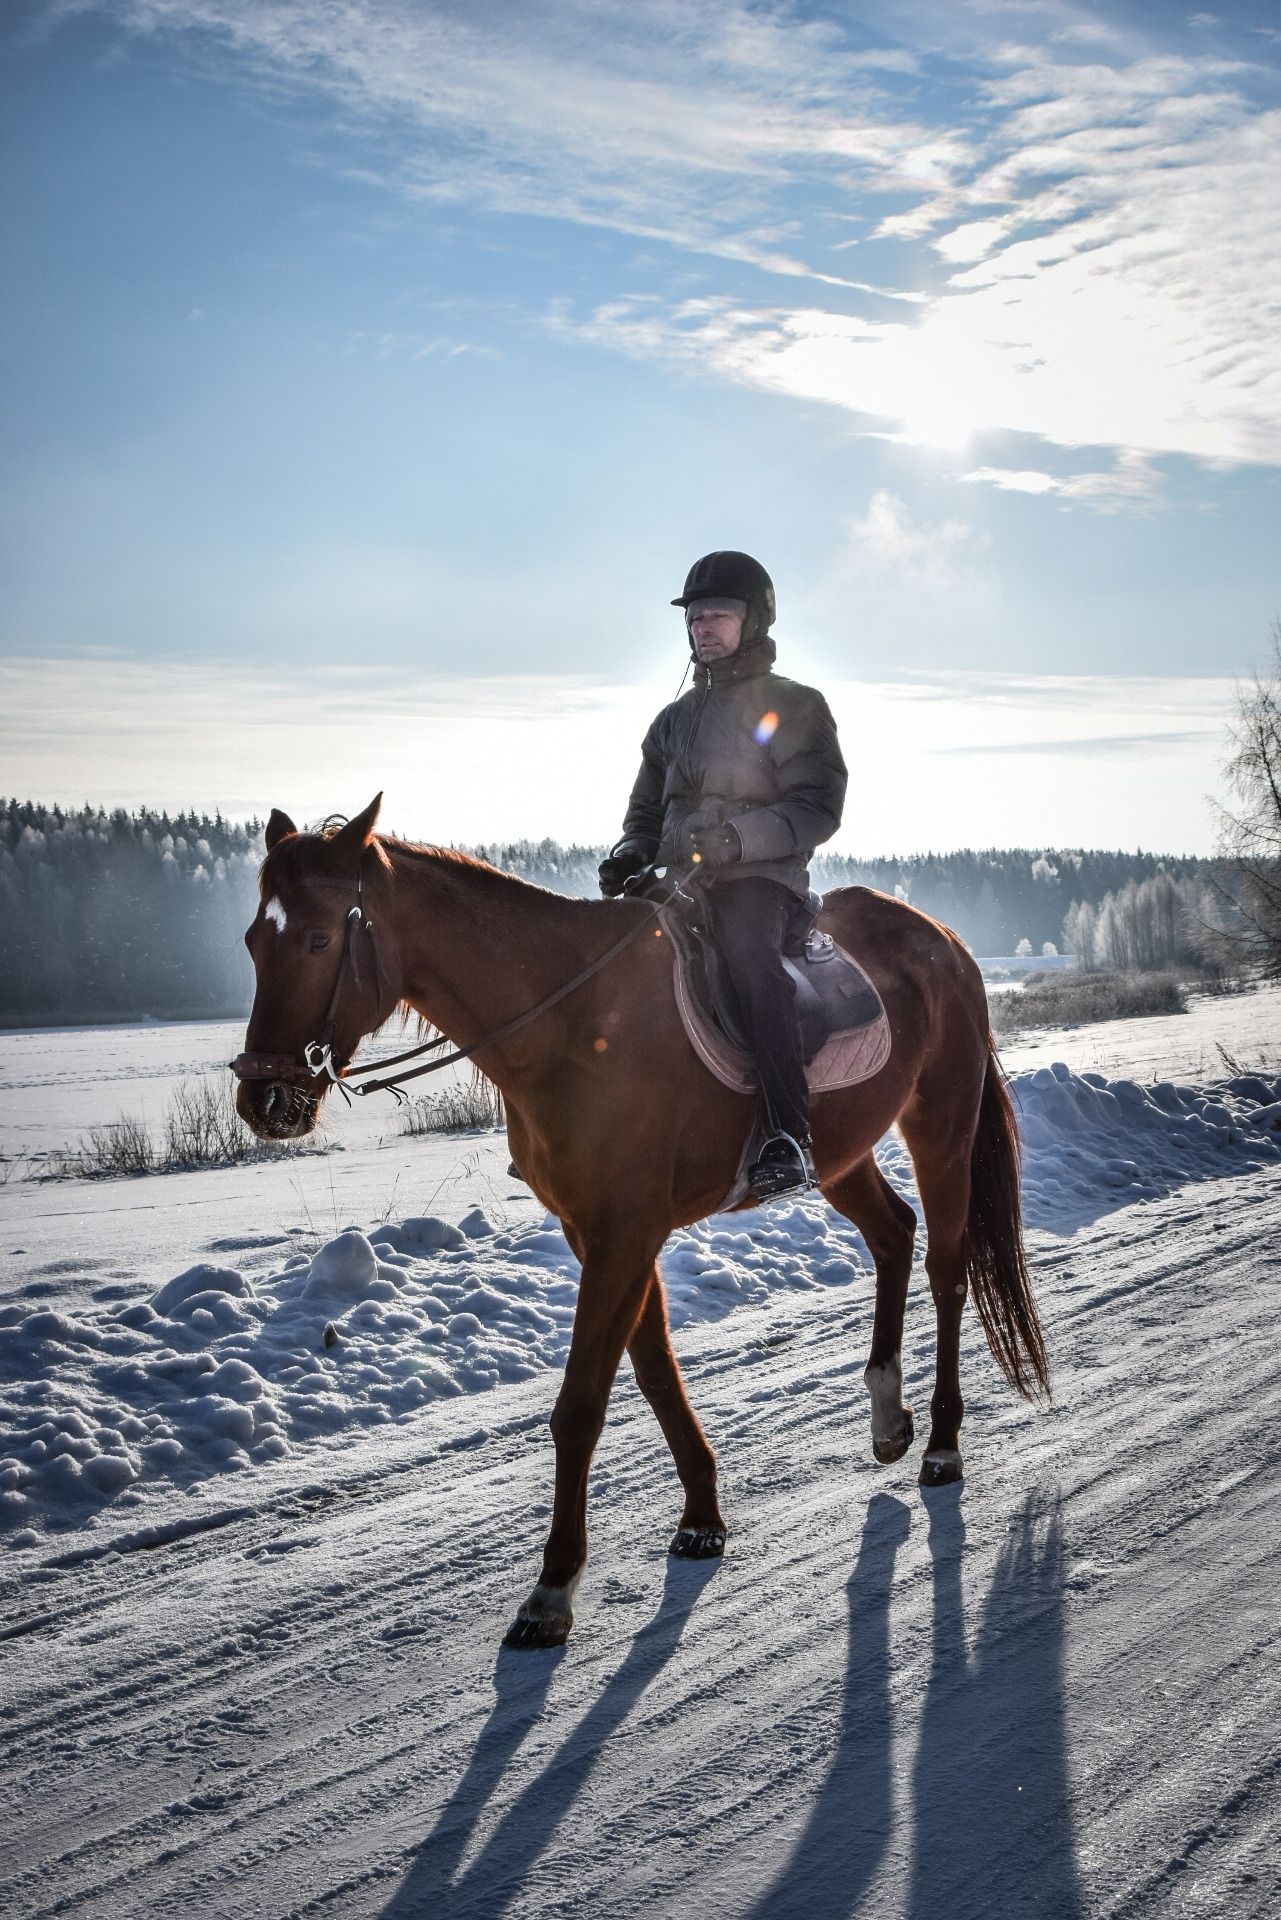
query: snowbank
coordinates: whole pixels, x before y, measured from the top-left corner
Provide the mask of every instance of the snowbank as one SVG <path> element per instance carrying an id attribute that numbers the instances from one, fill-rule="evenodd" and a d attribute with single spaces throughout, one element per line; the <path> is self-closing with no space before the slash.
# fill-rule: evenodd
<path id="1" fill-rule="evenodd" d="M 18 1544 L 35 1544 L 30 1519 L 77 1518 L 106 1503 L 139 1506 L 148 1482 L 192 1483 L 209 1475 L 279 1459 L 297 1445 L 349 1430 L 411 1420 L 433 1401 L 515 1381 L 564 1361 L 577 1295 L 577 1264 L 554 1218 L 532 1228 L 499 1231 L 475 1208 L 459 1224 L 417 1217 L 365 1234 L 354 1228 L 253 1283 L 237 1269 L 201 1264 L 177 1276 L 146 1301 L 79 1317 L 13 1304 L 0 1313 L 0 1519 Z M 846 1284 L 867 1257 L 850 1224 L 812 1200 L 738 1222 L 722 1216 L 676 1237 L 664 1261 L 673 1323 L 711 1319 L 774 1291 Z"/>
<path id="2" fill-rule="evenodd" d="M 1208 1086 L 1175 1085 L 1169 1081 L 1145 1088 L 1129 1080 L 1109 1081 L 1098 1073 L 1073 1074 L 1060 1062 L 1012 1081 L 1024 1147 L 1024 1212 L 1029 1225 L 1054 1227 L 1087 1205 L 1092 1216 L 1102 1208 L 1158 1197 L 1187 1181 L 1250 1171 L 1281 1157 L 1281 1082 L 1248 1075 Z"/>
<path id="3" fill-rule="evenodd" d="M 0 1522 L 16 1546 L 38 1542 L 33 1523 L 79 1525 L 101 1507 L 137 1508 L 156 1483 L 189 1486 L 213 1474 L 270 1465 L 300 1445 L 415 1417 L 439 1398 L 475 1393 L 563 1362 L 576 1300 L 577 1267 L 557 1221 L 499 1231 L 475 1208 L 458 1223 L 420 1216 L 364 1234 L 354 1227 L 252 1282 L 236 1268 L 200 1264 L 174 1277 L 147 1302 L 110 1302 L 78 1317 L 21 1301 L 0 1310 Z M 1281 1083 L 1248 1078 L 1202 1087 L 1112 1082 L 1055 1065 L 1013 1082 L 1025 1145 L 1025 1208 L 1030 1225 L 1044 1226 L 1158 1195 L 1189 1180 L 1246 1171 L 1281 1156 Z M 844 1286 L 871 1267 L 861 1236 L 815 1195 L 805 1201 L 738 1216 L 718 1216 L 672 1238 L 662 1261 L 673 1325 L 712 1319 L 773 1293 Z M 888 1140 L 881 1153 L 888 1175 L 910 1193 L 910 1166 L 900 1142 Z"/>

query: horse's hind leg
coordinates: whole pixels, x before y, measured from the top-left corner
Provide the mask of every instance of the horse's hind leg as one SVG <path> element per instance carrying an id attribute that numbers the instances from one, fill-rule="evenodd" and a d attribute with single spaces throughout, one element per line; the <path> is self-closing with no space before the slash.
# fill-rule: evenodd
<path id="1" fill-rule="evenodd" d="M 888 1465 L 902 1457 L 914 1439 L 913 1410 L 903 1402 L 901 1350 L 906 1301 L 910 1278 L 916 1222 L 915 1210 L 893 1190 L 870 1154 L 836 1182 L 824 1188 L 825 1198 L 858 1227 L 872 1254 L 876 1271 L 876 1299 L 871 1347 L 864 1377 L 872 1402 L 871 1424 L 873 1453 L 878 1462 Z"/>
<path id="2" fill-rule="evenodd" d="M 689 1403 L 671 1343 L 661 1280 L 655 1268 L 650 1281 L 643 1309 L 628 1346 L 638 1385 L 653 1410 L 669 1446 L 686 1496 L 683 1514 L 668 1552 L 684 1558 L 714 1558 L 723 1553 L 727 1530 L 718 1504 L 716 1458 Z"/>
<path id="3" fill-rule="evenodd" d="M 928 1236 L 925 1264 L 936 1309 L 936 1381 L 931 1403 L 931 1430 L 920 1468 L 920 1484 L 925 1487 L 946 1485 L 964 1477 L 959 1435 L 965 1407 L 960 1386 L 960 1333 L 968 1286 L 965 1245 L 970 1193 L 970 1137 L 947 1148 L 940 1142 L 923 1140 L 919 1127 L 903 1128 L 914 1162 Z"/>

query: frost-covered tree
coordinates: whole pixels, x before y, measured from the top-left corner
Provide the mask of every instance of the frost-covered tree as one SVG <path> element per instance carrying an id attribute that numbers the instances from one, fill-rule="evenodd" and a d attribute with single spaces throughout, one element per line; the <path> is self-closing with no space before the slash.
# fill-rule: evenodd
<path id="1" fill-rule="evenodd" d="M 74 812 L 13 801 L 0 804 L 0 1019 L 93 1019 L 123 1014 L 232 1013 L 248 1007 L 253 978 L 241 936 L 256 908 L 256 871 L 263 852 L 258 822 L 243 825 L 208 816 L 113 812 L 87 807 Z"/>
<path id="2" fill-rule="evenodd" d="M 1268 975 L 1281 978 L 1281 620 L 1272 629 L 1272 657 L 1269 670 L 1238 689 L 1237 710 L 1230 727 L 1230 753 L 1225 768 L 1231 803 L 1217 808 L 1222 869 L 1218 880 L 1219 904 L 1225 909 L 1215 930 L 1219 942 L 1260 965 Z"/>
<path id="3" fill-rule="evenodd" d="M 1063 921 L 1062 936 L 1065 949 L 1074 956 L 1079 969 L 1092 972 L 1097 966 L 1097 916 L 1094 903 L 1074 899 Z"/>

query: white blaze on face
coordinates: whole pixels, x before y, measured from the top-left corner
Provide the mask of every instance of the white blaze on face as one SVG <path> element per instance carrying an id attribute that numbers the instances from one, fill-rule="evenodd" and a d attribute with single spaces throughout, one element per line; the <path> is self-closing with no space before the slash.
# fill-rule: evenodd
<path id="1" fill-rule="evenodd" d="M 264 917 L 273 922 L 281 934 L 285 930 L 287 919 L 286 913 L 278 897 L 273 897 L 264 908 Z"/>

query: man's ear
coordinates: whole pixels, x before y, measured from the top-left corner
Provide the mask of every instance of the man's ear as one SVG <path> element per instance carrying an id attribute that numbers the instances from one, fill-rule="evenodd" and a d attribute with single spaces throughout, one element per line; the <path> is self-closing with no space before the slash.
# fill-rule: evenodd
<path id="1" fill-rule="evenodd" d="M 338 866 L 355 868 L 364 849 L 372 842 L 383 796 L 380 791 L 362 812 L 343 826 L 327 845 Z"/>
<path id="2" fill-rule="evenodd" d="M 272 852 L 282 839 L 298 832 L 296 825 L 289 816 L 277 808 L 273 808 L 265 829 L 265 845 L 268 853 Z"/>

